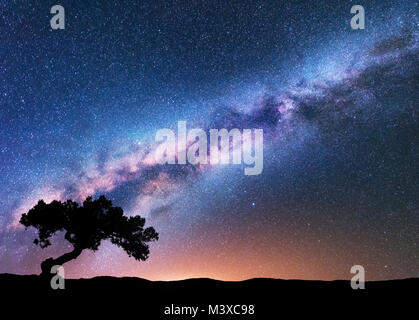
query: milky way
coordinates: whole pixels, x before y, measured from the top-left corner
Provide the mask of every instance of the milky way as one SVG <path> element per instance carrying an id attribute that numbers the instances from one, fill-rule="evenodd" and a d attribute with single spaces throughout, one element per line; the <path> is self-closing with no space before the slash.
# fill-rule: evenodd
<path id="1" fill-rule="evenodd" d="M 259 277 L 319 279 L 349 278 L 351 265 L 363 264 L 371 280 L 419 276 L 418 235 L 419 226 L 418 197 L 419 184 L 418 115 L 418 35 L 417 5 L 412 1 L 369 1 L 366 5 L 366 30 L 350 30 L 351 1 L 300 2 L 256 1 L 249 3 L 231 1 L 163 2 L 126 1 L 92 4 L 64 1 L 60 4 L 66 8 L 66 30 L 51 31 L 49 27 L 49 9 L 47 5 L 22 1 L 18 4 L 1 1 L 0 40 L 0 103 L 1 107 L 0 150 L 0 272 L 37 273 L 44 258 L 70 250 L 62 235 L 57 235 L 54 246 L 43 251 L 32 244 L 34 230 L 25 231 L 18 223 L 20 216 L 42 198 L 46 201 L 72 199 L 80 202 L 89 195 L 105 194 L 128 215 L 140 214 L 161 233 L 159 242 L 152 245 L 150 260 L 140 263 L 105 241 L 97 252 L 85 252 L 77 261 L 69 262 L 65 272 L 72 277 L 103 275 L 134 276 L 165 280 L 192 277 L 209 277 L 232 280 Z M 264 130 L 264 170 L 259 176 L 244 176 L 243 165 L 158 165 L 154 158 L 154 134 L 161 128 L 175 128 L 180 120 L 186 120 L 189 128 L 259 128 Z"/>

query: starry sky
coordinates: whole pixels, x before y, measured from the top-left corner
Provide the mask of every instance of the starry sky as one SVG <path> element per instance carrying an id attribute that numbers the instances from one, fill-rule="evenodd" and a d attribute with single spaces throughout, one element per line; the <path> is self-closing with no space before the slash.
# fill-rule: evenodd
<path id="1" fill-rule="evenodd" d="M 350 267 L 358 263 L 365 267 L 367 280 L 419 277 L 419 150 L 418 101 L 419 85 L 417 4 L 414 0 L 394 1 L 245 1 L 225 0 L 151 1 L 59 1 L 66 11 L 66 30 L 50 30 L 50 9 L 56 1 L 2 1 L 0 8 L 0 272 L 25 274 L 39 273 L 41 260 L 72 250 L 61 234 L 55 235 L 52 246 L 43 250 L 32 244 L 36 230 L 25 230 L 18 223 L 20 216 L 42 198 L 46 201 L 72 199 L 80 202 L 89 195 L 106 195 L 128 215 L 141 214 L 160 233 L 160 241 L 151 244 L 150 259 L 139 263 L 105 240 L 97 252 L 86 251 L 76 260 L 64 265 L 67 277 L 118 276 L 136 276 L 154 280 L 167 280 L 200 277 L 233 280 L 262 277 L 313 279 L 351 279 Z M 186 120 L 188 128 L 260 128 L 264 130 L 264 170 L 259 176 L 245 176 L 242 165 L 209 166 L 157 165 L 152 157 L 157 129 L 175 128 L 180 120 Z M 365 30 L 352 30 L 350 8 L 356 4 L 364 5 L 366 17 Z"/>

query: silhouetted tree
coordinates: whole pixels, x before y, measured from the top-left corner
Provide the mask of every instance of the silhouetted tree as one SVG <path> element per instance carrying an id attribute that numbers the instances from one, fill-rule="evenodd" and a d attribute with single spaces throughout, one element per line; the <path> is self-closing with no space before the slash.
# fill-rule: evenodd
<path id="1" fill-rule="evenodd" d="M 130 257 L 144 261 L 148 258 L 149 250 L 148 242 L 158 240 L 158 234 L 152 226 L 144 229 L 145 219 L 139 216 L 128 217 L 124 216 L 122 208 L 112 206 L 112 202 L 101 195 L 96 201 L 88 196 L 81 207 L 77 202 L 70 200 L 63 202 L 55 200 L 48 204 L 41 200 L 31 209 L 21 217 L 20 221 L 26 228 L 31 226 L 38 229 L 38 237 L 33 242 L 43 248 L 50 245 L 50 239 L 57 231 L 65 231 L 65 239 L 73 245 L 73 250 L 55 259 L 49 258 L 41 263 L 42 275 L 49 274 L 53 265 L 61 265 L 78 257 L 84 249 L 96 251 L 102 240 L 108 239 L 114 244 L 124 249 Z"/>

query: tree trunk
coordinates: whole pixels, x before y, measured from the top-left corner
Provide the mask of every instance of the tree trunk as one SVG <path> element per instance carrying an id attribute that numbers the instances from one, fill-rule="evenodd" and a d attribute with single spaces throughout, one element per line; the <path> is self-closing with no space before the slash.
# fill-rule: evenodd
<path id="1" fill-rule="evenodd" d="M 62 265 L 67 262 L 77 258 L 81 253 L 83 249 L 75 247 L 72 251 L 64 254 L 56 259 L 50 258 L 47 259 L 41 263 L 41 267 L 42 273 L 41 271 L 41 276 L 48 276 L 48 278 L 51 274 L 51 268 L 55 265 Z"/>

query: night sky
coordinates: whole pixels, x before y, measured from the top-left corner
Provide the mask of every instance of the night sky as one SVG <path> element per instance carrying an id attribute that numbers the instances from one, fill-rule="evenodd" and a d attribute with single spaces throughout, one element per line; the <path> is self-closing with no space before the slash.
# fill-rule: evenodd
<path id="1" fill-rule="evenodd" d="M 72 250 L 60 233 L 53 239 L 54 245 L 43 250 L 33 244 L 35 229 L 24 230 L 18 223 L 20 216 L 42 198 L 46 201 L 72 199 L 80 202 L 89 195 L 106 195 L 128 215 L 141 214 L 160 233 L 160 241 L 152 244 L 150 258 L 145 262 L 138 262 L 105 240 L 97 252 L 86 251 L 76 260 L 64 265 L 67 277 L 118 276 L 136 276 L 156 280 L 208 277 L 226 280 L 239 280 L 254 277 L 317 279 L 350 279 L 350 267 L 358 263 L 365 267 L 367 280 L 419 277 L 419 64 L 417 2 L 412 0 L 396 1 L 234 1 L 230 0 L 146 1 L 8 1 L 0 3 L 0 273 L 39 273 L 41 260 Z M 242 165 L 211 166 L 157 165 L 152 159 L 157 129 L 176 127 L 179 120 L 186 120 L 188 128 L 260 128 L 264 130 L 264 169 L 260 175 L 245 176 Z M 50 8 L 57 4 L 64 6 L 66 13 L 66 30 L 50 30 Z M 352 30 L 350 8 L 356 4 L 364 5 L 366 17 L 365 30 Z"/>

